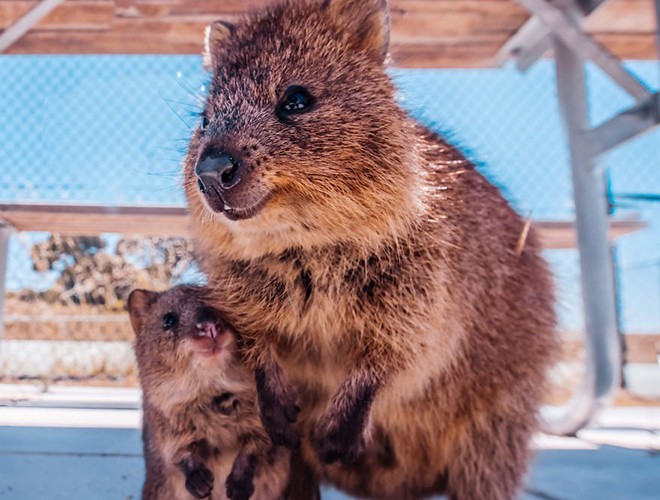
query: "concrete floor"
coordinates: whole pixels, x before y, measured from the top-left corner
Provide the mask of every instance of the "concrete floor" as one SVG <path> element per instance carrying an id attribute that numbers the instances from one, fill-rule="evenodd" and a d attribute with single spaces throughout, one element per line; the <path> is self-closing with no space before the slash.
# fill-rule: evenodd
<path id="1" fill-rule="evenodd" d="M 69 500 L 73 499 L 118 500 L 138 498 L 143 474 L 143 466 L 139 428 L 140 412 L 130 401 L 135 395 L 130 392 L 118 392 L 109 398 L 97 389 L 89 389 L 81 400 L 50 395 L 45 401 L 0 400 L 0 433 L 0 499 L 41 500 Z M 578 438 L 559 438 L 539 435 L 534 445 L 539 449 L 522 499 L 606 500 L 660 499 L 660 408 L 612 408 L 603 413 L 593 427 L 580 432 Z M 335 491 L 325 490 L 323 500 L 347 499 Z"/>

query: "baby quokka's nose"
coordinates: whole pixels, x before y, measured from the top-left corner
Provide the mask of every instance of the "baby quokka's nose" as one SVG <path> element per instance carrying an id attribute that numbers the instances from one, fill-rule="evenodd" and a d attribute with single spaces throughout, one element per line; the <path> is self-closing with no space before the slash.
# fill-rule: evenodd
<path id="1" fill-rule="evenodd" d="M 210 188 L 222 192 L 226 192 L 237 186 L 241 182 L 243 173 L 243 165 L 241 160 L 234 157 L 225 152 L 212 151 L 203 155 L 200 159 L 195 168 L 195 173 L 198 179 L 199 189 L 206 194 Z"/>

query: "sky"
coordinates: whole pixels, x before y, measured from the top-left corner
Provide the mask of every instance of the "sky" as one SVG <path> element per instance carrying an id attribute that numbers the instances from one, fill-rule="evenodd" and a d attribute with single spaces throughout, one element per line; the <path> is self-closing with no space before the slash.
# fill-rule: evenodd
<path id="1" fill-rule="evenodd" d="M 181 205 L 184 201 L 180 186 L 180 163 L 190 132 L 196 123 L 207 81 L 198 56 L 0 56 L 0 202 L 30 202 Z M 543 60 L 523 75 L 512 67 L 490 70 L 398 70 L 391 73 L 399 90 L 401 104 L 415 116 L 459 145 L 491 180 L 497 184 L 520 213 L 539 219 L 572 219 L 574 215 L 566 141 L 558 113 L 552 62 Z M 637 214 L 650 224 L 648 229 L 619 240 L 616 251 L 623 329 L 632 332 L 660 332 L 660 204 L 631 204 L 622 202 L 616 205 L 615 215 Z M 613 193 L 660 193 L 660 132 L 652 132 L 605 156 L 601 166 L 607 170 Z M 577 253 L 572 251 L 547 252 L 559 286 L 558 309 L 563 327 L 577 330 L 582 324 Z M 32 272 L 28 257 L 30 245 L 48 235 L 18 234 L 11 239 L 7 289 L 46 288 L 57 276 L 57 271 L 46 275 Z M 595 125 L 632 104 L 632 100 L 594 67 L 587 68 L 592 121 Z M 657 62 L 629 62 L 628 68 L 657 90 L 660 77 Z"/>

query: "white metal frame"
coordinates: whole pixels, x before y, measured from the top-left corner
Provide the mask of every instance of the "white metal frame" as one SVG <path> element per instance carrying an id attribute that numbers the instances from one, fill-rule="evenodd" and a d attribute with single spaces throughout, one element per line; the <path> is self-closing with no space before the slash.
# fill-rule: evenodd
<path id="1" fill-rule="evenodd" d="M 503 47 L 498 54 L 499 59 L 514 58 L 520 71 L 527 69 L 550 49 L 554 50 L 559 107 L 568 138 L 576 215 L 586 333 L 586 372 L 581 385 L 570 402 L 565 407 L 546 407 L 541 414 L 545 431 L 557 434 L 573 434 L 589 422 L 600 408 L 608 404 L 621 384 L 622 342 L 618 329 L 615 280 L 610 244 L 607 235 L 608 210 L 605 181 L 602 169 L 597 168 L 599 155 L 660 124 L 659 94 L 654 93 L 623 67 L 620 60 L 581 29 L 581 20 L 595 10 L 603 1 L 578 2 L 574 0 L 515 0 L 534 15 Z M 587 102 L 588 91 L 585 79 L 585 63 L 588 59 L 593 61 L 636 101 L 635 105 L 594 129 L 590 123 Z M 660 0 L 656 0 L 656 13 L 660 27 Z"/>

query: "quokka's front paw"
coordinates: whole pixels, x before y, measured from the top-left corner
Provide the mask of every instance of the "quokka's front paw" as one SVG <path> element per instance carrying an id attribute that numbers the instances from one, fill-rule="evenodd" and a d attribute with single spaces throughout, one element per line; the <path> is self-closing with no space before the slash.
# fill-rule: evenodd
<path id="1" fill-rule="evenodd" d="M 274 445 L 286 447 L 290 449 L 297 449 L 300 445 L 300 438 L 297 432 L 293 428 L 292 424 L 296 422 L 300 409 L 297 403 L 297 399 L 293 390 L 289 388 L 282 387 L 274 388 L 265 383 L 263 378 L 257 376 L 257 386 L 261 420 Z"/>
<path id="2" fill-rule="evenodd" d="M 251 475 L 237 476 L 233 472 L 227 477 L 226 486 L 227 497 L 233 500 L 249 500 L 255 490 L 253 476 Z"/>
<path id="3" fill-rule="evenodd" d="M 296 421 L 299 410 L 298 406 L 290 407 L 276 404 L 276 405 L 261 408 L 261 416 L 263 424 L 271 439 L 275 446 L 283 446 L 294 450 L 299 448 L 300 444 L 300 437 L 291 424 Z"/>
<path id="4" fill-rule="evenodd" d="M 320 459 L 326 464 L 330 464 L 339 461 L 346 465 L 354 463 L 359 459 L 363 452 L 365 447 L 365 441 L 363 435 L 363 427 L 361 419 L 341 419 L 335 416 L 326 414 L 319 419 L 315 427 L 313 438 L 313 442 L 319 454 Z"/>
<path id="5" fill-rule="evenodd" d="M 214 477 L 212 472 L 205 466 L 201 466 L 193 469 L 187 474 L 185 485 L 188 492 L 196 498 L 202 499 L 209 497 L 212 491 L 214 483 Z"/>

